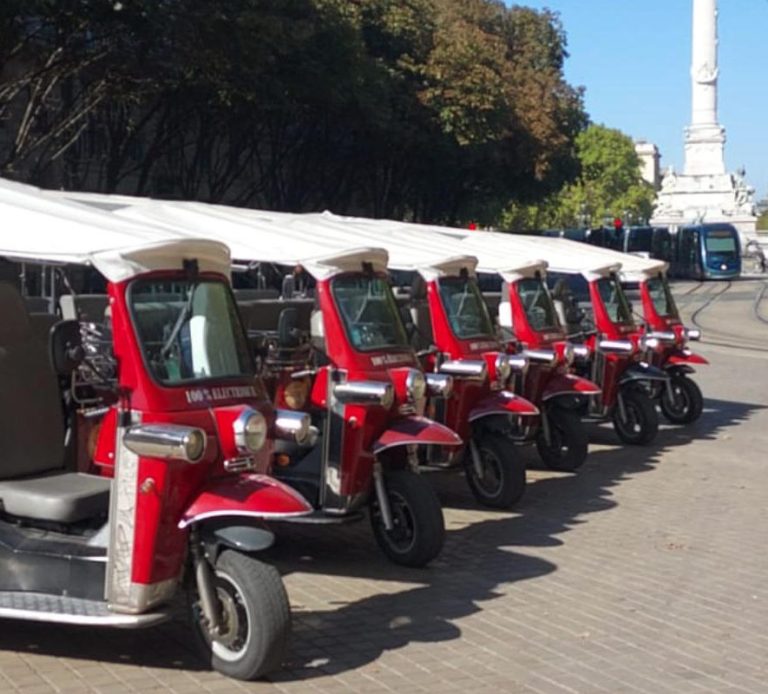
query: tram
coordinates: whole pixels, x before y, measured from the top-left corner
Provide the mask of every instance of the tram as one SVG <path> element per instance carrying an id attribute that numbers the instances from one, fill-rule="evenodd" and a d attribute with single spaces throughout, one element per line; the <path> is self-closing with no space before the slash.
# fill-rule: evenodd
<path id="1" fill-rule="evenodd" d="M 741 274 L 741 258 L 740 241 L 738 231 L 731 224 L 711 223 L 681 228 L 677 233 L 675 257 L 672 264 L 672 274 L 677 277 L 701 280 L 708 279 L 733 279 Z"/>

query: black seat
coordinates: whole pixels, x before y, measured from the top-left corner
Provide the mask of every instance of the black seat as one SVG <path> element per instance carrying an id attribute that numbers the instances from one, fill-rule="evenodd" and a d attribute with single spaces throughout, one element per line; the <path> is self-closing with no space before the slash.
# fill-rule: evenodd
<path id="1" fill-rule="evenodd" d="M 58 383 L 48 358 L 48 345 L 36 336 L 22 297 L 14 287 L 6 283 L 0 283 L 0 430 L 0 505 L 7 514 L 37 520 L 68 524 L 107 514 L 111 481 L 98 476 L 69 472 L 64 469 L 64 424 Z"/>

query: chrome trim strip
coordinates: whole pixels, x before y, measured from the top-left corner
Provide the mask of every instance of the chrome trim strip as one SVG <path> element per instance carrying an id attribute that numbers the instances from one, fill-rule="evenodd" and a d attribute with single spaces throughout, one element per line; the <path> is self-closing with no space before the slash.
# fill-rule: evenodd
<path id="1" fill-rule="evenodd" d="M 160 612 L 145 614 L 117 614 L 105 616 L 90 616 L 8 608 L 0 608 L 0 618 L 7 619 L 18 619 L 29 621 L 78 625 L 107 626 L 122 628 L 143 628 L 169 620 L 172 616 L 168 613 Z"/>
<path id="2" fill-rule="evenodd" d="M 125 427 L 120 425 L 119 421 L 126 413 L 118 411 L 118 426 L 116 431 L 115 452 L 115 473 L 110 500 L 110 534 L 106 577 L 105 598 L 109 603 L 121 606 L 129 610 L 137 607 L 133 600 L 131 588 L 135 527 L 139 456 L 124 445 Z M 140 424 L 138 412 L 129 413 L 132 425 Z"/>
<path id="3" fill-rule="evenodd" d="M 244 517 L 275 520 L 306 516 L 313 512 L 311 510 L 286 513 L 256 512 L 229 510 L 219 510 L 202 513 L 188 519 L 183 519 L 179 521 L 178 528 L 183 529 L 193 524 L 210 518 L 219 517 Z"/>

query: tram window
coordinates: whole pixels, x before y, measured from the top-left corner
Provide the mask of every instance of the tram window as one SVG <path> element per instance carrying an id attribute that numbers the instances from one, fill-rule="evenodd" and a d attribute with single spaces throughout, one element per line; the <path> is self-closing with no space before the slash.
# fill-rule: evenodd
<path id="1" fill-rule="evenodd" d="M 736 241 L 732 233 L 726 230 L 715 230 L 709 231 L 705 234 L 705 247 L 708 252 L 721 253 L 732 253 L 736 252 Z"/>

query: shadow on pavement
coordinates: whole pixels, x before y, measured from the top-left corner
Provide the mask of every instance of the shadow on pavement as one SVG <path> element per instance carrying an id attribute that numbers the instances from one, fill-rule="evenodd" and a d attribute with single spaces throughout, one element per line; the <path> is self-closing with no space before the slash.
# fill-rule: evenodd
<path id="1" fill-rule="evenodd" d="M 455 510 L 448 516 L 446 546 L 442 555 L 428 569 L 414 570 L 389 564 L 375 546 L 367 521 L 345 526 L 279 526 L 279 542 L 264 558 L 275 563 L 283 574 L 304 573 L 300 584 L 290 591 L 295 608 L 293 647 L 284 671 L 276 674 L 273 681 L 290 681 L 346 672 L 376 660 L 383 652 L 398 649 L 415 642 L 438 642 L 460 638 L 461 630 L 454 621 L 482 610 L 512 584 L 555 572 L 557 565 L 525 554 L 525 548 L 559 546 L 570 528 L 588 522 L 590 514 L 614 509 L 613 487 L 657 466 L 665 449 L 683 445 L 694 439 L 712 439 L 765 406 L 709 399 L 701 420 L 687 428 L 662 427 L 655 444 L 646 448 L 619 446 L 611 427 L 593 427 L 593 442 L 611 446 L 593 451 L 582 469 L 575 475 L 548 473 L 531 483 L 521 504 L 512 512 L 483 511 L 483 520 L 476 522 L 464 515 L 479 511 L 461 475 L 436 475 L 433 480 L 445 507 Z M 164 669 L 208 670 L 196 657 L 188 624 L 180 619 L 156 628 L 136 632 L 5 621 L 0 632 L 0 648 L 16 652 Z M 319 597 L 323 610 L 306 605 L 304 590 L 310 593 L 313 574 L 328 590 L 328 577 L 357 578 L 375 582 L 378 594 L 350 601 L 340 592 L 337 600 Z M 357 588 L 348 584 L 343 587 L 347 596 Z M 529 449 L 523 453 L 533 461 L 536 454 Z M 362 592 L 371 593 L 370 584 Z"/>

